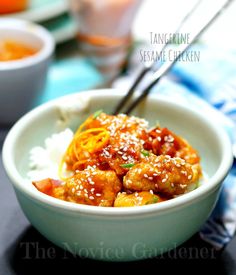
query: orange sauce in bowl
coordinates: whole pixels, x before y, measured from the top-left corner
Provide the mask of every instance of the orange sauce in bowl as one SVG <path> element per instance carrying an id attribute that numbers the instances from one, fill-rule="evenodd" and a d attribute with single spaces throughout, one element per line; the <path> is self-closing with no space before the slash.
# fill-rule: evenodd
<path id="1" fill-rule="evenodd" d="M 39 51 L 34 48 L 24 44 L 17 42 L 9 40 L 5 40 L 7 41 L 0 41 L 0 62 L 5 61 L 10 61 L 17 60 L 29 57 L 37 53 Z"/>
<path id="2" fill-rule="evenodd" d="M 0 14 L 4 14 L 13 13 L 25 10 L 27 8 L 29 0 L 0 0 Z"/>

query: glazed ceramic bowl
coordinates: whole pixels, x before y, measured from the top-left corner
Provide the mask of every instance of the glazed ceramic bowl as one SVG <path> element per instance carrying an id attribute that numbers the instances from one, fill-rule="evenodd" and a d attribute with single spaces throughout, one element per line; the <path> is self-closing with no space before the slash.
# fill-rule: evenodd
<path id="1" fill-rule="evenodd" d="M 222 182 L 226 176 L 232 164 L 232 153 L 230 141 L 227 135 L 213 119 L 207 119 L 212 115 L 210 110 L 206 113 L 202 114 L 172 101 L 171 98 L 165 98 L 155 95 L 150 95 L 146 101 L 136 109 L 135 115 L 145 118 L 153 125 L 158 120 L 162 126 L 166 126 L 185 138 L 198 150 L 202 160 L 202 167 L 208 178 L 200 187 L 191 192 L 170 200 L 156 204 L 127 208 L 100 207 L 76 204 L 59 200 L 41 193 L 34 188 L 27 178 L 27 173 L 29 169 L 29 152 L 32 147 L 43 144 L 46 137 L 67 127 L 75 128 L 89 115 L 100 108 L 109 113 L 124 93 L 114 90 L 96 90 L 71 95 L 52 101 L 33 110 L 18 121 L 8 134 L 3 147 L 3 162 L 7 173 L 12 182 L 19 202 L 26 216 L 35 228 L 50 241 L 63 248 L 84 257 L 102 260 L 123 261 L 139 260 L 155 256 L 179 245 L 195 234 L 208 218 L 216 203 Z"/>
<path id="2" fill-rule="evenodd" d="M 37 49 L 37 53 L 29 57 L 11 61 L 0 61 L 0 124 L 9 124 L 13 123 L 33 107 L 39 95 L 43 90 L 45 83 L 48 69 L 54 49 L 54 41 L 50 33 L 44 28 L 38 25 L 22 20 L 10 18 L 0 18 L 0 42 L 3 41 L 8 40 L 24 44 L 30 47 Z"/>

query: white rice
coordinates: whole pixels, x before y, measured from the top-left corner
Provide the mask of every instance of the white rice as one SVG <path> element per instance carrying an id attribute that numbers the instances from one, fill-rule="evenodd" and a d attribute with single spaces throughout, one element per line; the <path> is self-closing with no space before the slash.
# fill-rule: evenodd
<path id="1" fill-rule="evenodd" d="M 73 131 L 68 128 L 60 133 L 53 134 L 49 137 L 45 139 L 44 145 L 42 148 L 41 146 L 33 147 L 30 152 L 29 161 L 30 171 L 28 172 L 28 176 L 31 181 L 35 181 L 40 180 L 47 178 L 59 179 L 58 169 L 62 158 L 66 150 L 73 138 Z"/>

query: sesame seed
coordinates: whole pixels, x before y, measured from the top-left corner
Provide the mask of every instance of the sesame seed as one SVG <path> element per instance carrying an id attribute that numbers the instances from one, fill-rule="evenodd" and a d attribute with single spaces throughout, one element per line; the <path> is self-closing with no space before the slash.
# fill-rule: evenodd
<path id="1" fill-rule="evenodd" d="M 91 177 L 88 177 L 87 180 L 88 180 L 89 184 L 94 185 L 95 184 Z"/>
<path id="2" fill-rule="evenodd" d="M 148 191 L 153 195 L 154 194 L 153 190 Z"/>
<path id="3" fill-rule="evenodd" d="M 187 185 L 185 184 L 180 184 L 180 186 L 183 190 Z"/>
<path id="4" fill-rule="evenodd" d="M 169 135 L 164 137 L 164 141 L 167 142 L 172 143 L 174 140 L 173 136 Z"/>
<path id="5" fill-rule="evenodd" d="M 192 175 L 188 175 L 188 178 L 189 180 L 192 179 Z"/>
<path id="6" fill-rule="evenodd" d="M 89 198 L 89 199 L 94 200 L 94 197 L 90 195 Z"/>
<path id="7" fill-rule="evenodd" d="M 96 193 L 96 196 L 99 197 L 102 195 L 100 193 Z"/>
<path id="8" fill-rule="evenodd" d="M 162 178 L 162 183 L 164 183 L 168 180 L 165 178 L 163 180 Z"/>
<path id="9" fill-rule="evenodd" d="M 104 150 L 103 152 L 105 156 L 109 157 L 110 155 L 108 151 Z"/>

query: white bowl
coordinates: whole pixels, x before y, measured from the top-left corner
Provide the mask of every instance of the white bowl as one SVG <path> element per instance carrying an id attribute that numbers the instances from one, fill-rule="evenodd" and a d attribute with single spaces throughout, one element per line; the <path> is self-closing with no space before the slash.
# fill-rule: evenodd
<path id="1" fill-rule="evenodd" d="M 38 25 L 22 20 L 10 18 L 0 18 L 0 41 L 10 40 L 22 43 L 37 49 L 39 50 L 36 54 L 29 57 L 18 60 L 2 62 L 0 60 L 0 124 L 7 124 L 15 122 L 18 118 L 31 109 L 34 105 L 40 93 L 43 89 L 45 84 L 48 67 L 54 50 L 54 41 L 50 33 L 44 28 Z"/>
<path id="2" fill-rule="evenodd" d="M 146 101 L 136 110 L 135 114 L 146 119 L 153 125 L 158 119 L 162 126 L 166 126 L 187 139 L 199 152 L 202 159 L 202 167 L 209 177 L 206 183 L 189 193 L 161 203 L 130 208 L 99 207 L 76 204 L 59 200 L 46 195 L 36 190 L 30 182 L 26 180 L 29 167 L 29 152 L 32 147 L 43 144 L 45 138 L 67 126 L 75 128 L 90 114 L 99 109 L 110 112 L 124 93 L 114 90 L 95 90 L 71 95 L 52 101 L 37 108 L 20 119 L 11 130 L 6 139 L 3 148 L 3 163 L 8 175 L 11 180 L 21 207 L 33 226 L 47 238 L 57 245 L 82 256 L 103 260 L 126 261 L 143 259 L 155 256 L 179 245 L 196 233 L 209 216 L 216 203 L 221 185 L 232 164 L 232 153 L 230 141 L 226 134 L 215 121 L 207 119 L 210 112 L 202 114 L 188 107 L 184 107 L 168 99 L 164 99 L 155 95 L 150 95 Z"/>

